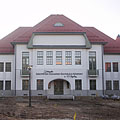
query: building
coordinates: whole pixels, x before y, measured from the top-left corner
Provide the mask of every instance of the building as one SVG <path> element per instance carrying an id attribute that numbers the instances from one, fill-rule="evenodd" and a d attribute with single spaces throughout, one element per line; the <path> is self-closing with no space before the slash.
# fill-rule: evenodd
<path id="1" fill-rule="evenodd" d="M 31 83 L 32 96 L 41 96 L 41 95 L 50 97 L 55 95 L 60 96 L 68 97 L 73 96 L 86 96 L 108 94 L 119 94 L 120 80 L 120 36 L 117 37 L 117 40 L 114 40 L 100 31 L 93 27 L 85 27 L 81 26 L 63 15 L 51 15 L 33 27 L 21 27 L 17 29 L 2 39 L 0 41 L 0 96 L 27 96 L 28 94 L 29 77 L 30 77 Z M 28 70 L 28 66 L 33 66 L 29 72 Z"/>

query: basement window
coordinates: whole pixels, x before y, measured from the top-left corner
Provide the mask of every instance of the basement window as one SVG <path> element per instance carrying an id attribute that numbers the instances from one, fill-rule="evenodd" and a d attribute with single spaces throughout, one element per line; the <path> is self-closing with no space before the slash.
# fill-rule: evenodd
<path id="1" fill-rule="evenodd" d="M 58 22 L 53 25 L 56 27 L 63 27 L 65 25 L 59 22 Z"/>

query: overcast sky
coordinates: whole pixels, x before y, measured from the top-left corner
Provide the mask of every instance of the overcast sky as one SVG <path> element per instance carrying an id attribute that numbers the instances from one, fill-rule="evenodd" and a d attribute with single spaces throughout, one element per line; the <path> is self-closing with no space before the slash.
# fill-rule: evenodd
<path id="1" fill-rule="evenodd" d="M 120 0 L 0 0 L 0 39 L 2 38 L 17 28 L 21 26 L 33 26 L 38 23 L 42 20 L 48 16 L 52 14 L 63 14 L 79 24 L 83 26 L 91 26 L 95 27 L 106 34 L 115 39 L 116 39 L 117 35 L 120 34 Z"/>

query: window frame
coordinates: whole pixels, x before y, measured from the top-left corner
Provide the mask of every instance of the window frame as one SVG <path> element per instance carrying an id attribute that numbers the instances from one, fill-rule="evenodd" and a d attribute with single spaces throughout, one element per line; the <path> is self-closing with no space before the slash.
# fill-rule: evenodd
<path id="1" fill-rule="evenodd" d="M 111 62 L 105 62 L 105 72 L 111 72 Z M 109 66 L 110 64 L 110 68 Z"/>
<path id="2" fill-rule="evenodd" d="M 106 90 L 112 90 L 112 81 L 110 80 L 106 80 Z M 108 81 L 109 83 L 110 84 L 107 83 Z M 108 85 L 107 86 L 107 84 L 108 84 Z"/>
<path id="3" fill-rule="evenodd" d="M 113 90 L 119 90 L 119 84 L 119 80 L 113 80 Z M 118 86 L 116 88 L 115 84 L 117 84 Z M 118 83 L 114 83 L 117 82 L 118 82 Z"/>
<path id="4" fill-rule="evenodd" d="M 11 90 L 11 80 L 6 80 L 5 83 L 5 90 Z M 10 82 L 10 87 L 7 86 L 7 82 Z"/>
<path id="5" fill-rule="evenodd" d="M 3 84 L 1 85 L 0 86 L 0 90 L 3 90 L 4 85 L 4 81 L 2 80 L 0 80 L 0 82 Z M 2 89 L 1 87 L 2 86 Z"/>
<path id="6" fill-rule="evenodd" d="M 23 79 L 22 82 L 22 90 L 29 90 L 29 80 L 25 79 Z M 26 84 L 27 85 L 23 84 L 26 80 L 28 83 L 28 85 Z"/>
<path id="7" fill-rule="evenodd" d="M 72 51 L 65 51 L 65 65 L 72 65 Z"/>
<path id="8" fill-rule="evenodd" d="M 98 90 L 96 88 L 96 79 L 90 79 L 89 83 L 90 82 L 89 86 L 90 84 L 90 90 Z M 95 81 L 95 84 L 92 82 Z M 93 86 L 94 84 L 95 86 Z"/>
<path id="9" fill-rule="evenodd" d="M 82 65 L 81 64 L 81 55 L 81 51 L 75 51 L 75 65 Z M 78 64 L 76 63 L 78 63 L 77 60 L 80 60 L 80 63 Z M 80 54 L 76 54 L 79 53 L 80 53 Z"/>
<path id="10" fill-rule="evenodd" d="M 113 64 L 113 72 L 119 72 L 119 70 L 118 66 L 119 66 L 118 62 L 114 62 L 111 64 Z M 114 66 L 116 64 L 117 63 L 117 69 L 116 66 Z"/>
<path id="11" fill-rule="evenodd" d="M 43 65 L 44 63 L 44 59 L 43 61 L 44 57 L 44 51 L 37 51 L 37 65 Z M 39 54 L 38 55 L 38 53 L 39 53 Z"/>
<path id="12" fill-rule="evenodd" d="M 37 90 L 44 90 L 44 79 L 37 79 Z M 40 84 L 38 84 L 38 81 L 40 81 Z"/>
<path id="13" fill-rule="evenodd" d="M 30 63 L 29 56 L 30 55 L 29 52 L 22 52 L 22 70 L 26 72 L 27 70 L 28 72 L 29 61 Z"/>
<path id="14" fill-rule="evenodd" d="M 82 80 L 80 79 L 75 79 L 75 90 L 82 90 Z M 79 84 L 79 85 L 78 86 L 78 84 Z"/>
<path id="15" fill-rule="evenodd" d="M 1 65 L 0 66 L 0 72 L 4 72 L 4 62 L 0 62 L 0 64 L 3 64 Z"/>
<path id="16" fill-rule="evenodd" d="M 53 65 L 53 51 L 46 51 L 46 65 Z"/>
<path id="17" fill-rule="evenodd" d="M 97 66 L 96 61 L 96 51 L 89 51 L 89 70 L 96 70 Z M 95 53 L 95 55 L 94 55 L 91 53 Z M 90 66 L 91 63 L 91 68 Z M 94 60 L 95 60 L 95 61 L 94 62 Z M 95 64 L 95 65 L 94 66 L 94 64 Z"/>
<path id="18" fill-rule="evenodd" d="M 63 65 L 62 64 L 62 51 L 56 51 L 56 65 Z M 61 54 L 57 54 L 58 52 L 61 53 Z M 59 63 L 57 64 L 57 62 L 61 62 Z"/>
<path id="19" fill-rule="evenodd" d="M 11 72 L 11 62 L 6 62 L 5 65 L 5 72 Z M 9 65 L 10 63 L 10 67 Z"/>

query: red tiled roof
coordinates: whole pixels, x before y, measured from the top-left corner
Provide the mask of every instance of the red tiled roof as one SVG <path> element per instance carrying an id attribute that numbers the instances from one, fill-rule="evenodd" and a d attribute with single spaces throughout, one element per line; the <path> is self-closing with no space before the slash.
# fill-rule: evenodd
<path id="1" fill-rule="evenodd" d="M 104 49 L 105 53 L 120 53 L 120 36 L 118 34 L 118 38 L 117 36 L 116 40 L 108 42 L 109 43 L 105 45 Z"/>
<path id="2" fill-rule="evenodd" d="M 25 32 L 31 28 L 29 27 L 20 27 L 5 37 L 0 40 L 0 53 L 13 53 L 14 51 L 12 44 L 11 46 L 11 41 L 12 43 L 14 39 L 21 35 Z"/>
<path id="3" fill-rule="evenodd" d="M 111 42 L 107 47 L 107 52 L 110 53 L 120 53 L 120 36 L 118 35 L 116 39 L 113 43 Z"/>
<path id="4" fill-rule="evenodd" d="M 99 38 L 98 36 L 85 29 L 85 28 L 76 23 L 65 16 L 63 15 L 51 15 L 49 16 L 41 22 L 36 25 L 31 29 L 21 36 L 14 40 L 16 42 L 21 42 L 23 41 L 28 42 L 31 37 L 33 32 L 86 32 L 88 39 L 92 42 L 104 42 L 104 39 Z M 61 27 L 54 27 L 55 22 L 56 23 L 59 22 L 63 24 L 65 26 Z"/>
<path id="5" fill-rule="evenodd" d="M 116 42 L 117 41 L 113 39 L 102 32 L 93 27 L 84 27 L 89 30 L 100 37 L 100 38 L 104 39 L 107 43 L 108 44 L 104 45 L 104 53 L 120 53 L 120 46 L 119 48 L 120 44 L 120 43 Z"/>
<path id="6" fill-rule="evenodd" d="M 118 52 L 120 53 L 120 49 L 116 43 L 117 43 L 116 41 L 111 38 L 100 31 L 93 27 L 84 27 L 76 23 L 65 16 L 63 15 L 51 15 L 33 27 L 22 27 L 17 29 L 7 36 L 0 41 L 0 53 L 12 53 L 14 52 L 13 47 L 11 44 L 11 42 L 27 42 L 29 41 L 31 37 L 33 32 L 64 32 L 74 32 L 72 33 L 79 32 L 85 32 L 87 36 L 89 41 L 92 42 L 100 42 L 104 43 L 107 42 L 109 43 L 105 45 L 104 48 L 105 53 L 109 53 L 109 52 L 113 53 Z M 65 26 L 61 27 L 55 27 L 54 24 L 59 22 L 61 23 Z"/>

